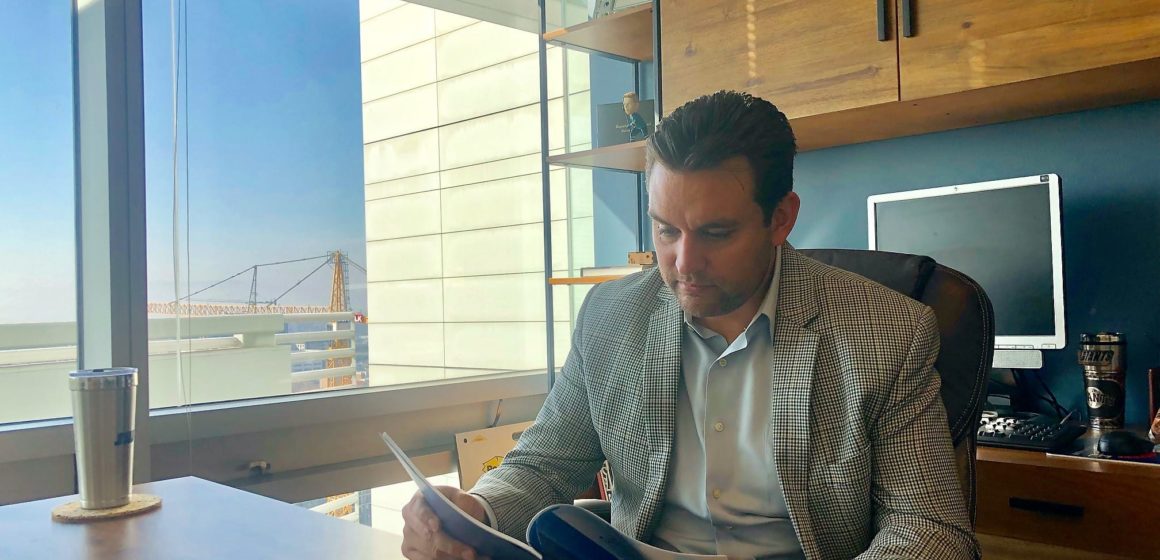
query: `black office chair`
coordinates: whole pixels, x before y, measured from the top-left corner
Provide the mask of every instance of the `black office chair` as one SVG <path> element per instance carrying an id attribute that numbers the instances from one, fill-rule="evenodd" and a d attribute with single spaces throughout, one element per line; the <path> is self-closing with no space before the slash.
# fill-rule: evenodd
<path id="1" fill-rule="evenodd" d="M 958 271 L 937 263 L 929 257 L 879 251 L 832 249 L 806 249 L 799 252 L 813 259 L 857 274 L 906 295 L 931 307 L 937 318 L 941 339 L 941 350 L 935 365 L 941 380 L 941 393 L 955 450 L 956 464 L 972 525 L 975 519 L 975 459 L 976 433 L 985 400 L 987 381 L 994 351 L 994 318 L 991 302 L 983 290 L 975 281 Z"/>
<path id="2" fill-rule="evenodd" d="M 931 307 L 938 321 L 941 338 L 941 350 L 935 365 L 941 380 L 941 394 L 955 451 L 956 466 L 972 525 L 975 519 L 975 461 L 976 433 L 984 402 L 994 346 L 994 320 L 991 302 L 981 287 L 969 277 L 953 269 L 937 263 L 929 257 L 877 251 L 833 249 L 806 249 L 799 252 L 818 261 L 852 272 L 906 295 Z M 597 514 L 606 520 L 610 519 L 610 503 L 600 500 L 578 500 L 576 504 Z"/>

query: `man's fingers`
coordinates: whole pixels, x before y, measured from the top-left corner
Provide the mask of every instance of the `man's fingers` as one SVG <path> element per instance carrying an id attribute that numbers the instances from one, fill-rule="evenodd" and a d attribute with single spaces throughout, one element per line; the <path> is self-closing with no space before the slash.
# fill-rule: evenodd
<path id="1" fill-rule="evenodd" d="M 456 558 L 464 560 L 479 560 L 474 550 L 442 532 L 435 533 L 435 550 L 442 556 L 449 558 Z"/>
<path id="2" fill-rule="evenodd" d="M 438 518 L 430 508 L 420 493 L 417 493 L 403 509 L 404 529 L 402 551 L 405 557 L 412 560 L 441 560 L 445 559 L 466 560 L 485 560 L 474 552 L 474 550 L 444 533 Z M 439 488 L 446 495 L 449 491 Z M 459 490 L 453 489 L 452 495 Z"/>
<path id="3" fill-rule="evenodd" d="M 404 557 L 410 560 L 435 560 L 435 557 L 431 554 L 410 543 L 405 540 L 401 547 L 401 551 Z"/>

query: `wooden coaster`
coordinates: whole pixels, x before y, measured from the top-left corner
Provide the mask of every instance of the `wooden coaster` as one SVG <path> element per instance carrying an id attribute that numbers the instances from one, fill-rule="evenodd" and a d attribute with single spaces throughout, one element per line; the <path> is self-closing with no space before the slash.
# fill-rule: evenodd
<path id="1" fill-rule="evenodd" d="M 128 504 L 118 507 L 99 509 L 83 509 L 79 500 L 59 505 L 52 510 L 52 520 L 64 523 L 83 523 L 121 518 L 135 515 L 151 511 L 160 507 L 161 497 L 145 494 L 130 494 Z"/>

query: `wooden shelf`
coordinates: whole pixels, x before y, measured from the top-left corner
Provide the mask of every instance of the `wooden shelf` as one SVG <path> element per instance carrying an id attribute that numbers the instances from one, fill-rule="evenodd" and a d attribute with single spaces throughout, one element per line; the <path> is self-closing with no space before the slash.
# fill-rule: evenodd
<path id="1" fill-rule="evenodd" d="M 653 59 L 653 11 L 651 3 L 621 11 L 577 25 L 547 32 L 543 36 L 544 40 L 639 61 L 649 61 Z"/>
<path id="2" fill-rule="evenodd" d="M 548 279 L 549 285 L 557 286 L 560 285 L 592 285 L 623 278 L 623 275 L 606 275 L 602 276 L 576 277 L 554 277 Z"/>
<path id="3" fill-rule="evenodd" d="M 633 172 L 643 172 L 645 168 L 645 140 L 635 142 L 556 155 L 547 157 L 549 165 L 569 166 L 610 169 Z"/>

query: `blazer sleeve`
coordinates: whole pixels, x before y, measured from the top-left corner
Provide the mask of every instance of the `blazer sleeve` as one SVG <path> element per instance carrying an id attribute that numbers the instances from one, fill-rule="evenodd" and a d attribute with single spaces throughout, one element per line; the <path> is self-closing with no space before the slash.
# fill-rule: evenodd
<path id="1" fill-rule="evenodd" d="M 930 308 L 924 307 L 918 318 L 913 338 L 897 380 L 888 394 L 886 404 L 872 431 L 872 496 L 875 536 L 861 559 L 895 558 L 932 559 L 976 559 L 980 557 L 980 549 L 971 527 L 954 463 L 952 443 L 940 394 L 940 381 L 934 367 L 939 351 L 939 336 L 936 318 Z"/>
<path id="2" fill-rule="evenodd" d="M 533 425 L 522 434 L 516 446 L 505 458 L 501 466 L 485 474 L 470 492 L 483 498 L 493 510 L 497 529 L 513 537 L 524 541 L 531 518 L 543 508 L 558 503 L 571 503 L 579 493 L 590 487 L 605 458 L 591 419 L 584 370 L 584 340 L 583 331 L 589 303 L 600 287 L 591 291 L 580 311 L 572 339 L 571 350 Z"/>

